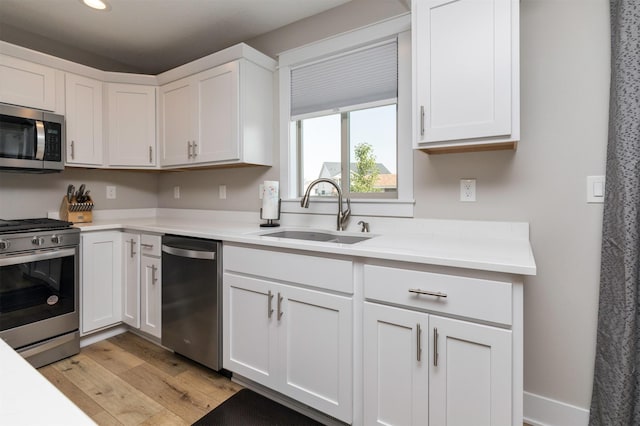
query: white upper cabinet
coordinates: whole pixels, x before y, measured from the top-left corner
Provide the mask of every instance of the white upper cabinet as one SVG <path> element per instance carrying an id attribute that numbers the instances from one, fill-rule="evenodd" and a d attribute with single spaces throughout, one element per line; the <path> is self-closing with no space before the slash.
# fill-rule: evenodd
<path id="1" fill-rule="evenodd" d="M 160 90 L 161 166 L 204 166 L 240 163 L 245 164 L 272 165 L 273 114 L 273 75 L 272 71 L 244 59 L 239 59 L 183 79 L 162 86 Z"/>
<path id="2" fill-rule="evenodd" d="M 519 5 L 517 0 L 412 0 L 413 74 L 413 114 L 414 148 L 432 152 L 447 152 L 459 150 L 513 148 L 519 137 Z"/>
<path id="3" fill-rule="evenodd" d="M 189 78 L 185 78 L 160 87 L 160 112 L 159 117 L 161 125 L 161 165 L 167 165 L 186 164 L 192 157 L 193 132 L 194 108 L 191 82 Z"/>
<path id="4" fill-rule="evenodd" d="M 4 55 L 0 55 L 0 102 L 12 104 L 44 110 L 55 111 L 56 107 L 56 70 L 45 66 L 23 60 L 10 56 Z"/>
<path id="5" fill-rule="evenodd" d="M 95 166 L 101 166 L 103 157 L 102 124 L 103 105 L 102 100 L 102 82 L 92 79 L 72 74 L 66 74 L 65 82 L 66 106 L 67 158 L 66 165 Z"/>
<path id="6" fill-rule="evenodd" d="M 196 109 L 197 117 L 196 123 L 197 129 L 196 146 L 193 151 L 193 155 L 196 162 L 209 162 L 231 160 L 238 160 L 240 155 L 238 134 L 239 76 L 239 62 L 232 62 L 202 73 L 198 75 L 194 82 L 197 107 Z"/>
<path id="7" fill-rule="evenodd" d="M 108 166 L 151 168 L 156 166 L 156 87 L 128 84 L 107 84 L 107 131 Z"/>

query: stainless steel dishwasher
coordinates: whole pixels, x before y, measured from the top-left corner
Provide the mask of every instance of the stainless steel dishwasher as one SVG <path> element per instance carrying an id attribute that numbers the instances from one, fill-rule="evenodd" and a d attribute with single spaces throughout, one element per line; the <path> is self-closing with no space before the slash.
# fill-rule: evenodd
<path id="1" fill-rule="evenodd" d="M 162 345 L 184 356 L 215 370 L 222 369 L 221 360 L 222 347 L 221 322 L 222 315 L 221 302 L 222 298 L 221 281 L 221 243 L 217 241 L 169 235 L 164 235 L 162 241 L 162 328 L 161 339 Z"/>

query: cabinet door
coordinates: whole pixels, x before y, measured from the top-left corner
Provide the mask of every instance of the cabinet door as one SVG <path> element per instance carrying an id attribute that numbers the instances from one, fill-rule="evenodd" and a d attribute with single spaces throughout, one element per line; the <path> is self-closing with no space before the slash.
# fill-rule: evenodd
<path id="1" fill-rule="evenodd" d="M 123 322 L 133 327 L 140 328 L 140 235 L 132 233 L 122 233 L 123 244 L 122 257 L 123 281 Z"/>
<path id="2" fill-rule="evenodd" d="M 365 302 L 364 307 L 364 425 L 426 425 L 428 420 L 428 375 L 429 371 L 428 315 L 412 311 Z"/>
<path id="3" fill-rule="evenodd" d="M 429 424 L 447 426 L 476 424 L 497 426 L 511 424 L 512 391 L 511 390 L 512 376 L 511 331 L 488 326 L 435 316 L 429 316 L 429 340 L 435 343 L 430 353 Z"/>
<path id="4" fill-rule="evenodd" d="M 262 280 L 225 273 L 223 279 L 223 366 L 227 369 L 271 388 L 275 388 L 277 381 L 277 346 L 276 325 L 277 319 L 275 293 L 275 284 Z"/>
<path id="5" fill-rule="evenodd" d="M 199 74 L 195 77 L 193 82 L 195 89 L 197 108 L 197 131 L 195 157 L 195 162 L 209 162 L 233 160 L 239 159 L 238 121 L 239 79 L 238 61 L 220 66 Z"/>
<path id="6" fill-rule="evenodd" d="M 81 330 L 84 334 L 100 328 L 110 326 L 122 321 L 122 245 L 121 232 L 105 232 L 91 233 L 81 236 L 82 252 L 82 277 Z"/>
<path id="7" fill-rule="evenodd" d="M 277 390 L 299 401 L 347 423 L 351 423 L 352 419 L 353 346 L 352 325 L 353 308 L 351 298 L 289 286 L 279 286 L 277 290 L 275 315 L 278 322 L 280 377 L 283 382 L 278 386 Z"/>
<path id="8" fill-rule="evenodd" d="M 511 99 L 512 82 L 511 51 L 511 0 L 413 0 L 414 83 L 415 96 L 414 111 L 414 129 L 418 143 L 511 135 Z"/>
<path id="9" fill-rule="evenodd" d="M 56 104 L 55 77 L 55 70 L 41 65 L 22 60 L 6 55 L 0 55 L 0 101 L 6 103 L 45 110 L 54 111 Z"/>
<path id="10" fill-rule="evenodd" d="M 160 92 L 161 148 L 161 165 L 177 165 L 189 163 L 193 156 L 193 138 L 194 120 L 193 89 L 188 78 L 186 78 L 161 87 Z"/>
<path id="11" fill-rule="evenodd" d="M 102 165 L 102 83 L 99 81 L 71 74 L 66 74 L 66 108 L 67 156 L 66 162 L 70 164 L 93 165 Z"/>
<path id="12" fill-rule="evenodd" d="M 151 167 L 155 165 L 156 147 L 156 108 L 155 95 L 156 91 L 155 87 L 129 84 L 108 84 L 108 143 L 109 165 L 116 166 L 126 166 Z"/>
<path id="13" fill-rule="evenodd" d="M 141 331 L 148 333 L 161 339 L 161 259 L 152 257 L 142 256 L 141 265 L 141 320 L 140 327 Z"/>

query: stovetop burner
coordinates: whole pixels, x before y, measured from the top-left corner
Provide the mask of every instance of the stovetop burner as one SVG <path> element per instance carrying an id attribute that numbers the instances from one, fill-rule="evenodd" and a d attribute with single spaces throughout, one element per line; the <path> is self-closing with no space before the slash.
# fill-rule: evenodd
<path id="1" fill-rule="evenodd" d="M 71 222 L 46 218 L 36 218 L 34 219 L 24 219 L 4 220 L 0 219 L 0 234 L 48 230 L 65 229 L 69 228 L 74 224 Z"/>

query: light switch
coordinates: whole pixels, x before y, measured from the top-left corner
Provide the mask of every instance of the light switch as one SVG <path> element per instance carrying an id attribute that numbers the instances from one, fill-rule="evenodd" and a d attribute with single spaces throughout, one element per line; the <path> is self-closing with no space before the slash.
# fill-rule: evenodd
<path id="1" fill-rule="evenodd" d="M 594 182 L 593 187 L 593 193 L 594 197 L 603 197 L 604 195 L 604 191 L 603 182 L 597 181 L 599 182 Z"/>
<path id="2" fill-rule="evenodd" d="M 604 203 L 605 181 L 605 176 L 587 176 L 587 203 Z"/>

